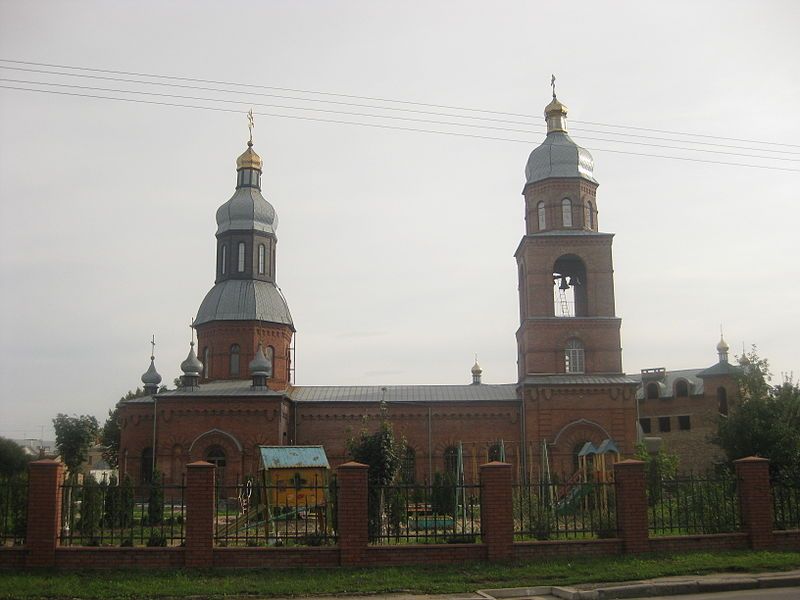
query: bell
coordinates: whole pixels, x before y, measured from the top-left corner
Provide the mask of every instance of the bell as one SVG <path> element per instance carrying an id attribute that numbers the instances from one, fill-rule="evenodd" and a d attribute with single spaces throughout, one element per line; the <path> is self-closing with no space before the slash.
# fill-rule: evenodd
<path id="1" fill-rule="evenodd" d="M 561 280 L 561 284 L 559 285 L 559 289 L 562 290 L 568 290 L 570 286 L 569 285 L 566 277 L 562 277 Z"/>

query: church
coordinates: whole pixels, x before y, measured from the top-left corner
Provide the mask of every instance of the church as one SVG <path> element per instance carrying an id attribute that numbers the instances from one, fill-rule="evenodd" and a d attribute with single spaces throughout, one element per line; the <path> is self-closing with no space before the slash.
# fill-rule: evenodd
<path id="1" fill-rule="evenodd" d="M 705 468 L 713 458 L 707 439 L 736 397 L 736 368 L 728 363 L 728 348 L 723 339 L 717 346 L 718 361 L 709 368 L 672 372 L 657 367 L 632 376 L 623 373 L 620 336 L 621 318 L 616 314 L 612 251 L 613 234 L 601 231 L 593 157 L 567 134 L 567 108 L 554 94 L 544 112 L 548 134 L 530 154 L 525 170 L 524 197 L 525 233 L 516 249 L 520 325 L 516 332 L 518 380 L 505 384 L 483 384 L 477 360 L 472 369 L 472 382 L 460 385 L 300 386 L 292 384 L 292 341 L 296 329 L 286 300 L 276 285 L 277 211 L 261 194 L 262 161 L 251 141 L 236 161 L 236 187 L 233 196 L 217 210 L 215 282 L 199 306 L 194 323 L 197 338 L 181 368 L 184 374 L 177 389 L 162 391 L 153 356 L 143 379 L 146 396 L 120 402 L 120 473 L 144 483 L 158 470 L 166 483 L 181 483 L 187 463 L 204 459 L 216 465 L 219 479 L 229 486 L 258 471 L 260 445 L 323 445 L 332 468 L 348 460 L 345 440 L 365 428 L 375 427 L 383 405 L 396 433 L 408 443 L 402 471 L 405 482 L 431 482 L 436 473 L 453 472 L 460 458 L 466 482 L 477 481 L 478 465 L 499 458 L 512 465 L 515 481 L 533 480 L 546 471 L 568 477 L 576 471 L 579 454 L 603 448 L 617 459 L 630 457 L 644 436 L 658 435 L 688 468 Z"/>

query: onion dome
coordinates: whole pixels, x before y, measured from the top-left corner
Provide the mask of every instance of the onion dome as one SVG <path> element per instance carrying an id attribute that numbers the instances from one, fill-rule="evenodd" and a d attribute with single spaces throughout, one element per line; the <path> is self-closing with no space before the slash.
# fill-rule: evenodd
<path id="1" fill-rule="evenodd" d="M 199 376 L 203 369 L 203 365 L 196 355 L 194 348 L 194 343 L 193 340 L 190 344 L 190 350 L 188 356 L 180 365 L 181 369 L 186 376 Z"/>
<path id="2" fill-rule="evenodd" d="M 581 178 L 597 184 L 593 176 L 594 161 L 590 152 L 576 144 L 568 135 L 566 125 L 567 107 L 554 96 L 552 101 L 547 105 L 544 112 L 548 130 L 546 140 L 531 153 L 526 166 L 526 183 L 529 184 L 550 178 Z"/>
<path id="3" fill-rule="evenodd" d="M 263 162 L 260 156 L 252 149 L 253 142 L 249 140 L 247 150 L 237 158 L 237 169 L 248 168 L 261 170 L 262 168 Z"/>
<path id="4" fill-rule="evenodd" d="M 721 333 L 720 340 L 716 347 L 718 354 L 720 363 L 727 363 L 728 359 L 729 345 L 725 341 Z"/>
<path id="5" fill-rule="evenodd" d="M 266 356 L 263 351 L 262 345 L 259 343 L 257 351 L 253 360 L 249 364 L 249 369 L 252 376 L 269 376 L 272 369 L 272 363 Z"/>
<path id="6" fill-rule="evenodd" d="M 141 380 L 147 389 L 150 385 L 156 387 L 161 383 L 162 379 L 161 375 L 157 371 L 154 364 L 154 356 L 151 355 L 151 360 L 150 365 L 146 372 L 141 376 Z"/>
<path id="7" fill-rule="evenodd" d="M 475 384 L 480 384 L 481 382 L 482 369 L 479 364 L 476 356 L 475 362 L 471 370 L 473 380 L 472 383 Z"/>

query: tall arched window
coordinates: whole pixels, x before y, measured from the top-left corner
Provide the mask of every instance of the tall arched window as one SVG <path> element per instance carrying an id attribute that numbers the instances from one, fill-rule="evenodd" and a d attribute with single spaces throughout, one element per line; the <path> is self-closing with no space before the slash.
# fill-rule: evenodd
<path id="1" fill-rule="evenodd" d="M 222 244 L 220 252 L 220 263 L 221 261 L 220 270 L 221 274 L 226 274 L 227 268 L 227 244 Z"/>
<path id="2" fill-rule="evenodd" d="M 567 198 L 562 199 L 562 223 L 563 227 L 572 227 L 572 208 L 571 201 Z"/>
<path id="3" fill-rule="evenodd" d="M 217 444 L 207 448 L 205 460 L 213 465 L 217 468 L 224 468 L 226 465 L 226 454 L 223 448 Z"/>
<path id="4" fill-rule="evenodd" d="M 688 384 L 686 380 L 681 379 L 676 382 L 674 389 L 674 393 L 676 397 L 688 397 L 689 393 Z"/>
<path id="5" fill-rule="evenodd" d="M 445 473 L 454 476 L 458 476 L 458 449 L 454 446 L 448 446 L 444 451 L 444 467 Z"/>
<path id="6" fill-rule="evenodd" d="M 265 247 L 263 243 L 258 246 L 258 273 L 262 276 L 265 272 Z"/>
<path id="7" fill-rule="evenodd" d="M 209 375 L 210 352 L 208 347 L 205 347 L 203 351 L 203 377 L 208 379 Z"/>
<path id="8" fill-rule="evenodd" d="M 580 340 L 573 338 L 567 342 L 565 350 L 565 373 L 585 373 L 584 347 Z"/>
<path id="9" fill-rule="evenodd" d="M 657 383 L 652 382 L 647 385 L 646 392 L 646 399 L 658 399 L 660 394 L 659 393 L 659 387 Z"/>
<path id="10" fill-rule="evenodd" d="M 729 411 L 727 395 L 727 390 L 723 387 L 718 387 L 717 390 L 718 409 L 720 414 L 727 416 Z"/>
<path id="11" fill-rule="evenodd" d="M 501 446 L 499 443 L 495 443 L 490 445 L 488 451 L 488 459 L 490 462 L 495 461 L 502 461 L 501 450 Z"/>
<path id="12" fill-rule="evenodd" d="M 242 273 L 245 269 L 245 242 L 238 242 L 238 272 Z"/>
<path id="13" fill-rule="evenodd" d="M 540 202 L 537 204 L 538 224 L 538 228 L 540 231 L 545 229 L 546 227 L 545 205 L 544 202 Z"/>
<path id="14" fill-rule="evenodd" d="M 140 479 L 142 483 L 148 483 L 152 481 L 153 469 L 153 451 L 152 447 L 146 447 L 141 451 L 140 474 Z"/>
<path id="15" fill-rule="evenodd" d="M 587 223 L 590 230 L 594 230 L 594 218 L 593 207 L 591 202 L 587 202 Z"/>
<path id="16" fill-rule="evenodd" d="M 230 349 L 230 375 L 235 376 L 239 375 L 240 361 L 240 346 L 237 344 L 233 344 Z"/>
<path id="17" fill-rule="evenodd" d="M 270 366 L 268 373 L 268 377 L 272 377 L 274 372 L 274 353 L 275 355 L 274 347 L 270 346 L 267 346 L 265 353 L 266 358 L 269 360 Z"/>

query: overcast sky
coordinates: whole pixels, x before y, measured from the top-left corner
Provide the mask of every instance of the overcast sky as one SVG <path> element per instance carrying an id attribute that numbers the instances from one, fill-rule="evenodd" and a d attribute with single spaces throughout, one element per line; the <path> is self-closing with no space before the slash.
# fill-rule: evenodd
<path id="1" fill-rule="evenodd" d="M 490 384 L 516 381 L 515 332 L 519 324 L 514 252 L 524 231 L 522 187 L 527 156 L 544 138 L 543 108 L 550 99 L 550 73 L 556 73 L 559 99 L 569 107 L 570 134 L 595 157 L 600 231 L 614 232 L 617 315 L 622 316 L 623 369 L 707 367 L 715 362 L 720 323 L 734 352 L 755 343 L 777 373 L 799 370 L 800 292 L 797 231 L 800 220 L 800 76 L 800 3 L 784 2 L 298 2 L 0 2 L 0 59 L 221 81 L 226 84 L 179 83 L 227 92 L 147 85 L 131 76 L 0 62 L 0 85 L 62 91 L 58 94 L 0 89 L 0 436 L 51 437 L 51 420 L 57 412 L 94 414 L 101 420 L 124 392 L 136 388 L 148 364 L 150 335 L 156 334 L 156 365 L 170 384 L 188 350 L 190 320 L 214 280 L 215 211 L 235 190 L 235 158 L 246 148 L 248 107 L 256 112 L 255 147 L 264 160 L 263 192 L 280 216 L 277 277 L 295 321 L 297 384 L 468 383 L 475 352 Z M 232 82 L 493 111 L 503 114 L 228 85 Z M 220 111 L 73 96 L 62 92 L 227 109 Z M 377 125 L 381 127 L 272 116 L 280 114 Z M 457 127 L 397 117 L 469 124 Z M 53 71 L 91 75 L 95 78 L 54 75 Z M 123 94 L 119 89 L 172 95 Z M 701 160 L 773 167 L 729 166 Z"/>

